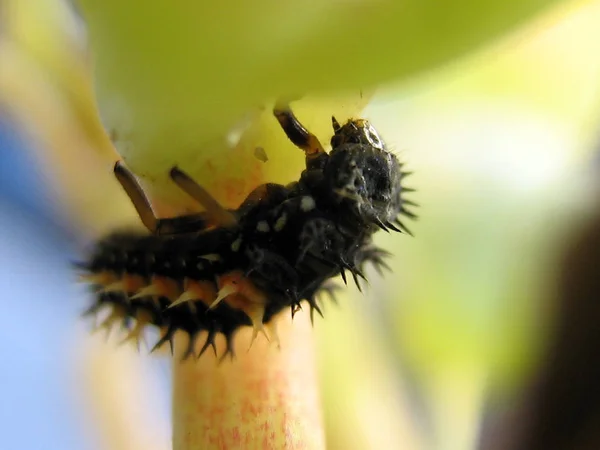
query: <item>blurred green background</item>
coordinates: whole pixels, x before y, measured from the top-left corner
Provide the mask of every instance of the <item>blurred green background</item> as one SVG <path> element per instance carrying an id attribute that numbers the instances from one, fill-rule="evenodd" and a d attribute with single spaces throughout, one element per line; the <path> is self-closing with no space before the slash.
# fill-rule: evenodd
<path id="1" fill-rule="evenodd" d="M 325 319 L 315 323 L 329 449 L 483 449 L 506 413 L 518 407 L 539 366 L 554 328 L 560 256 L 596 208 L 600 113 L 600 1 L 563 2 L 500 39 L 480 45 L 482 35 L 474 33 L 472 52 L 433 58 L 428 69 L 397 81 L 383 69 L 382 84 L 361 114 L 373 122 L 387 142 L 415 173 L 410 178 L 421 219 L 410 226 L 416 237 L 378 234 L 377 242 L 393 253 L 392 271 L 383 278 L 371 271 L 369 287 L 363 295 L 350 286 L 337 306 L 325 304 Z M 27 228 L 50 244 L 36 245 L 31 252 L 1 250 L 7 256 L 0 267 L 2 318 L 24 317 L 6 324 L 6 338 L 0 346 L 3 369 L 0 433 L 16 448 L 42 448 L 34 438 L 23 439 L 24 429 L 39 430 L 49 417 L 63 424 L 44 437 L 44 448 L 169 448 L 168 366 L 145 356 L 98 354 L 110 379 L 111 363 L 126 368 L 137 392 L 125 392 L 114 412 L 88 392 L 91 364 L 80 349 L 91 345 L 76 313 L 85 305 L 84 292 L 73 287 L 67 259 L 93 237 L 115 225 L 134 220 L 133 212 L 111 177 L 110 168 L 115 156 L 96 119 L 84 23 L 59 0 L 4 1 L 0 9 L 0 129 L 2 158 L 3 233 L 9 242 L 29 241 Z M 61 268 L 40 293 L 17 274 L 45 273 L 49 264 Z M 44 378 L 55 378 L 66 395 L 41 403 L 56 387 L 40 385 L 34 375 L 41 372 Z M 66 437 L 81 429 L 79 410 L 90 420 L 78 442 Z M 157 439 L 147 438 L 143 418 L 156 422 Z M 68 354 L 60 359 L 40 357 L 49 353 Z M 7 394 L 20 386 L 23 394 L 14 398 Z M 140 414 L 148 404 L 155 415 Z M 345 100 L 359 104 L 353 92 Z M 130 414 L 126 402 L 138 402 Z M 30 410 L 41 411 L 32 421 Z M 389 58 L 409 57 L 390 53 Z"/>

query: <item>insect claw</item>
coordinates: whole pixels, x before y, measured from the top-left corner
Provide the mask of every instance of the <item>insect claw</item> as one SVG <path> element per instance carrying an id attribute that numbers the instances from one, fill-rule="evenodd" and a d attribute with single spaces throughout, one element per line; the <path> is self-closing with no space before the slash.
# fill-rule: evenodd
<path id="1" fill-rule="evenodd" d="M 341 290 L 341 286 L 340 286 L 336 283 L 329 281 L 328 281 L 324 283 L 323 284 L 320 289 L 320 292 L 327 293 L 333 303 L 338 304 L 338 301 L 336 297 L 335 292 Z"/>
<path id="2" fill-rule="evenodd" d="M 386 262 L 382 260 L 378 260 L 378 265 L 382 267 L 389 272 L 393 271 L 392 270 L 392 269 Z"/>
<path id="3" fill-rule="evenodd" d="M 290 305 L 291 307 L 291 314 L 292 320 L 297 312 L 302 310 L 301 304 L 298 302 L 299 303 L 294 303 Z"/>
<path id="4" fill-rule="evenodd" d="M 374 221 L 377 226 L 386 232 L 390 233 L 389 232 L 389 230 L 386 226 L 380 219 L 376 218 Z"/>
<path id="5" fill-rule="evenodd" d="M 418 219 L 418 216 L 409 210 L 405 209 L 407 208 L 402 207 L 400 210 L 400 213 L 414 220 Z"/>
<path id="6" fill-rule="evenodd" d="M 196 337 L 198 332 L 197 331 L 192 333 L 188 333 L 189 336 L 189 340 L 188 345 L 181 358 L 181 362 L 182 362 L 186 361 L 189 357 L 194 355 L 194 349 L 196 341 Z"/>
<path id="7" fill-rule="evenodd" d="M 140 351 L 140 341 L 139 337 L 136 337 L 132 336 L 131 331 L 127 336 L 120 341 L 117 345 L 120 346 L 124 345 L 131 341 L 134 343 L 135 347 L 138 352 Z"/>
<path id="8" fill-rule="evenodd" d="M 322 317 L 320 318 L 324 318 L 323 312 L 322 311 L 316 302 L 312 305 L 312 309 L 313 309 Z"/>
<path id="9" fill-rule="evenodd" d="M 310 317 L 311 323 L 314 327 L 314 312 L 317 311 L 317 312 L 323 319 L 323 315 L 322 311 L 318 305 L 314 293 L 306 298 L 306 300 L 308 303 L 310 307 Z"/>
<path id="10" fill-rule="evenodd" d="M 402 203 L 411 206 L 418 207 L 421 206 L 417 203 L 407 199 L 402 199 Z"/>
<path id="11" fill-rule="evenodd" d="M 366 282 L 368 282 L 368 280 L 364 274 L 361 270 L 355 267 L 354 270 L 356 274 L 357 275 Z"/>
<path id="12" fill-rule="evenodd" d="M 323 318 L 323 316 L 322 312 L 319 307 L 315 304 L 313 305 L 311 305 L 310 316 L 311 323 L 314 327 L 314 311 L 316 310 L 319 315 Z"/>
<path id="13" fill-rule="evenodd" d="M 104 305 L 102 303 L 96 302 L 90 306 L 82 313 L 81 314 L 82 317 L 95 317 L 100 310 L 101 310 Z"/>
<path id="14" fill-rule="evenodd" d="M 388 222 L 386 222 L 385 225 L 390 229 L 397 232 L 402 232 L 399 228 L 395 227 L 392 223 Z"/>
<path id="15" fill-rule="evenodd" d="M 226 358 L 229 355 L 231 361 L 233 361 L 235 357 L 235 353 L 233 345 L 233 339 L 235 332 L 236 331 L 231 331 L 225 334 L 226 343 L 226 347 L 225 351 L 221 357 L 219 359 L 218 364 L 220 365 Z"/>
<path id="16" fill-rule="evenodd" d="M 173 326 L 169 326 L 157 343 L 153 347 L 150 351 L 150 354 L 158 350 L 163 345 L 168 341 L 169 343 L 171 354 L 172 356 L 174 353 L 173 337 L 176 330 Z"/>
<path id="17" fill-rule="evenodd" d="M 253 330 L 251 338 L 251 341 L 247 350 L 248 352 L 252 348 L 253 344 L 258 336 L 259 333 L 262 333 L 264 335 L 268 342 L 270 342 L 270 339 L 262 323 L 253 326 Z"/>
<path id="18" fill-rule="evenodd" d="M 98 330 L 104 329 L 106 333 L 105 334 L 106 339 L 108 339 L 113 329 L 115 324 L 120 320 L 122 320 L 122 324 L 123 326 L 127 324 L 127 320 L 128 318 L 126 310 L 122 305 L 114 305 L 112 310 L 108 316 L 101 324 L 96 327 L 95 331 L 100 331 Z"/>
<path id="19" fill-rule="evenodd" d="M 335 117 L 336 116 L 332 116 L 332 125 L 334 132 L 337 132 L 341 127 L 339 123 Z"/>
<path id="20" fill-rule="evenodd" d="M 397 218 L 394 221 L 395 224 L 398 225 L 399 228 L 407 234 L 411 236 L 412 237 L 413 235 L 411 231 Z"/>
<path id="21" fill-rule="evenodd" d="M 347 281 L 344 267 L 342 267 L 344 266 L 340 267 L 340 274 L 345 285 L 347 285 Z"/>
<path id="22" fill-rule="evenodd" d="M 214 341 L 215 336 L 217 332 L 211 329 L 208 333 L 206 340 L 197 357 L 198 359 L 205 353 L 209 346 L 213 347 L 213 351 L 216 358 L 217 352 L 216 345 Z"/>
<path id="23" fill-rule="evenodd" d="M 362 293 L 362 288 L 360 285 L 358 277 L 356 272 L 355 271 L 351 271 L 352 275 L 353 275 L 353 279 L 358 290 Z"/>
<path id="24" fill-rule="evenodd" d="M 143 333 L 147 324 L 150 322 L 151 318 L 147 313 L 139 313 L 138 317 L 137 322 L 133 328 L 129 332 L 125 338 L 118 345 L 123 345 L 130 341 L 134 342 L 138 353 L 140 350 L 140 344 L 143 340 Z"/>

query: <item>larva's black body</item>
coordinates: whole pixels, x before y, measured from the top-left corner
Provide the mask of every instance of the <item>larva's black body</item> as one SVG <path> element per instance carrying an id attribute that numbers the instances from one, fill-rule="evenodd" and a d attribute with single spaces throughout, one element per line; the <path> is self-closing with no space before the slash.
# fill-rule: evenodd
<path id="1" fill-rule="evenodd" d="M 228 344 L 227 352 L 232 353 L 232 336 L 242 326 L 253 326 L 256 334 L 270 324 L 274 315 L 289 307 L 293 315 L 303 300 L 320 313 L 315 297 L 320 291 L 328 289 L 327 281 L 340 274 L 345 278 L 347 271 L 358 283 L 367 262 L 382 266 L 385 252 L 373 246 L 372 236 L 379 229 L 407 230 L 397 217 L 402 214 L 414 217 L 405 207 L 410 203 L 402 196 L 407 190 L 402 184 L 403 172 L 395 156 L 388 151 L 373 128 L 365 120 L 351 120 L 342 127 L 335 121 L 331 153 L 325 153 L 315 137 L 303 128 L 288 108 L 280 108 L 274 112 L 289 138 L 306 152 L 307 167 L 298 181 L 287 186 L 268 184 L 258 187 L 237 210 L 224 210 L 184 173 L 175 168 L 171 172 L 172 179 L 207 208 L 207 213 L 160 221 L 154 217 L 137 184 L 122 165 L 118 164 L 114 170 L 152 234 L 120 232 L 110 235 L 98 242 L 87 262 L 81 265 L 97 291 L 90 313 L 94 314 L 106 304 L 113 309 L 106 325 L 121 320 L 135 339 L 148 323 L 159 327 L 164 331 L 157 347 L 171 340 L 176 330 L 183 330 L 191 336 L 186 358 L 195 352 L 195 341 L 200 332 L 208 332 L 201 354 L 212 344 L 218 332 L 226 336 Z M 135 318 L 138 325 L 132 329 L 128 323 Z"/>

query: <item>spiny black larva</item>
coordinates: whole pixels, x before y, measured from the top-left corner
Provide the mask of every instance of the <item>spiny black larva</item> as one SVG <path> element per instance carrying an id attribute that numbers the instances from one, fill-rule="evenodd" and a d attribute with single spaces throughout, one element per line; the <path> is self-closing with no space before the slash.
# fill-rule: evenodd
<path id="1" fill-rule="evenodd" d="M 345 283 L 347 270 L 358 286 L 366 263 L 372 263 L 379 272 L 388 253 L 372 244 L 372 236 L 379 229 L 410 233 L 398 216 L 416 217 L 406 206 L 417 206 L 403 196 L 412 190 L 403 186 L 403 179 L 408 175 L 368 121 L 363 119 L 349 120 L 343 127 L 333 118 L 332 150 L 327 154 L 317 138 L 302 126 L 287 105 L 277 105 L 273 113 L 289 139 L 305 152 L 306 166 L 299 180 L 286 186 L 269 183 L 257 187 L 236 210 L 225 209 L 203 188 L 175 166 L 170 172 L 171 180 L 207 210 L 202 213 L 165 219 L 156 218 L 148 200 L 132 173 L 120 161 L 115 164 L 114 172 L 150 233 L 114 232 L 96 243 L 86 261 L 77 265 L 82 271 L 82 279 L 91 285 L 95 292 L 93 303 L 85 314 L 94 316 L 107 305 L 111 312 L 101 326 L 108 329 L 119 322 L 129 331 L 127 339 L 138 341 L 146 326 L 153 325 L 161 329 L 162 335 L 153 350 L 168 342 L 173 349 L 173 336 L 178 329 L 187 332 L 190 338 L 183 360 L 194 354 L 196 340 L 201 332 L 207 333 L 199 358 L 210 345 L 215 349 L 215 337 L 220 333 L 226 337 L 227 347 L 221 359 L 228 354 L 233 357 L 233 335 L 243 326 L 253 326 L 252 342 L 260 331 L 279 343 L 272 317 L 288 306 L 293 316 L 303 300 L 308 303 L 312 317 L 315 310 L 322 315 L 316 300 L 317 293 L 332 291 L 331 278 L 341 275 Z"/>

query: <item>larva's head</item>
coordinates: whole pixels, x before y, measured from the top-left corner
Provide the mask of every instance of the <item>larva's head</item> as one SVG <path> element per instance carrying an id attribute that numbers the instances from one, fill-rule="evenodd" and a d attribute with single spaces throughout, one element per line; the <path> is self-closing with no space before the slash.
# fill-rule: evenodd
<path id="1" fill-rule="evenodd" d="M 335 197 L 337 202 L 348 204 L 358 215 L 363 221 L 384 224 L 394 221 L 401 210 L 401 194 L 402 188 L 401 181 L 402 175 L 399 163 L 395 155 L 389 152 L 376 131 L 368 121 L 363 119 L 349 121 L 341 127 L 334 118 L 333 125 L 335 133 L 331 140 L 332 147 L 325 170 L 325 177 L 328 181 L 330 191 Z"/>

